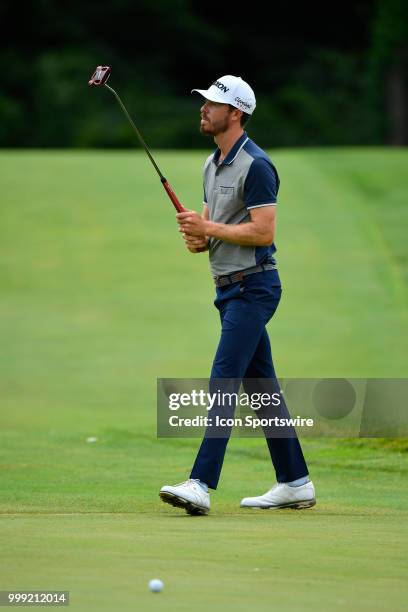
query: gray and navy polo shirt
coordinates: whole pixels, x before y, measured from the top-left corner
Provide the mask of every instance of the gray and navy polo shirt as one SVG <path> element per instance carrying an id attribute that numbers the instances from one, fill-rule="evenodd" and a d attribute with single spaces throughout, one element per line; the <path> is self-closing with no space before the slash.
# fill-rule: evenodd
<path id="1" fill-rule="evenodd" d="M 227 224 L 240 224 L 250 221 L 250 209 L 276 204 L 280 181 L 276 169 L 266 153 L 251 140 L 245 131 L 229 152 L 225 159 L 219 165 L 220 148 L 208 157 L 205 163 L 203 172 L 204 184 L 204 202 L 209 208 L 210 221 Z M 263 263 L 270 262 L 275 263 L 273 255 L 276 251 L 275 245 L 254 247 L 232 244 L 212 237 L 209 242 L 209 258 L 213 276 L 219 276 L 242 270 Z"/>

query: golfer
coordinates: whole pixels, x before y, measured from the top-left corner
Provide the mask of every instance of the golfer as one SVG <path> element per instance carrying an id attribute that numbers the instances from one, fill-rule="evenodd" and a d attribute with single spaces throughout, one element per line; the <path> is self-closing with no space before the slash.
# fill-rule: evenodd
<path id="1" fill-rule="evenodd" d="M 177 223 L 190 253 L 209 251 L 210 266 L 216 287 L 215 305 L 219 311 L 221 320 L 221 335 L 211 371 L 211 379 L 261 379 L 276 380 L 266 325 L 275 312 L 281 298 L 281 284 L 274 255 L 276 251 L 274 241 L 279 180 L 277 170 L 265 152 L 249 138 L 244 128 L 256 105 L 255 95 L 250 86 L 239 77 L 227 75 L 218 79 L 206 90 L 193 89 L 205 98 L 201 110 L 200 130 L 202 134 L 213 137 L 218 149 L 207 158 L 204 167 L 204 206 L 202 214 L 192 211 L 177 214 Z M 285 435 L 267 437 L 267 444 L 278 483 L 263 495 L 241 499 L 241 508 L 308 508 L 315 504 L 315 493 L 295 430 L 287 429 Z M 161 487 L 160 496 L 163 501 L 184 509 L 190 514 L 208 514 L 210 507 L 209 489 L 217 489 L 230 431 L 221 435 L 205 435 L 188 480 L 177 485 Z"/>

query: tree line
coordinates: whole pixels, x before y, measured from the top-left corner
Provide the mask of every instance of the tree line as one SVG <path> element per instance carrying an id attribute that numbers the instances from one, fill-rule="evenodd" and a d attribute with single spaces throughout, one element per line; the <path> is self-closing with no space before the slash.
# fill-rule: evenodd
<path id="1" fill-rule="evenodd" d="M 194 0 L 133 0 L 78 1 L 37 0 L 21 5 L 10 0 L 4 0 L 0 7 L 0 16 L 3 26 L 0 64 L 2 79 L 0 93 L 0 142 L 3 147 L 134 147 L 134 137 L 109 91 L 87 88 L 87 82 L 96 64 L 112 65 L 111 85 L 117 90 L 151 146 L 161 148 L 192 148 L 204 146 L 198 127 L 200 98 L 189 93 L 195 87 L 204 88 L 223 74 L 235 74 L 247 80 L 256 92 L 257 108 L 248 125 L 251 136 L 263 147 L 368 145 L 406 145 L 408 141 L 408 69 L 408 2 L 404 0 L 359 0 L 315 8 L 309 3 L 253 3 L 243 11 L 228 3 L 210 5 Z"/>

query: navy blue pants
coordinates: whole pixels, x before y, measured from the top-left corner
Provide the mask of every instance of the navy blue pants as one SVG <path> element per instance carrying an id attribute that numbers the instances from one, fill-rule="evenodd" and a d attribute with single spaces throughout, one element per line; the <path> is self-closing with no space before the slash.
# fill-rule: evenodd
<path id="1" fill-rule="evenodd" d="M 217 296 L 214 303 L 220 313 L 222 328 L 221 336 L 211 371 L 211 379 L 263 379 L 276 380 L 269 339 L 265 326 L 276 311 L 281 295 L 281 284 L 277 270 L 269 270 L 246 276 L 242 281 L 217 289 Z M 293 428 L 283 437 L 267 437 L 267 444 L 278 482 L 289 482 L 308 475 L 308 471 L 295 430 Z M 222 437 L 204 437 L 189 478 L 199 479 L 210 487 L 216 490 L 219 479 L 229 438 L 229 434 Z M 286 405 L 282 408 L 287 415 Z"/>

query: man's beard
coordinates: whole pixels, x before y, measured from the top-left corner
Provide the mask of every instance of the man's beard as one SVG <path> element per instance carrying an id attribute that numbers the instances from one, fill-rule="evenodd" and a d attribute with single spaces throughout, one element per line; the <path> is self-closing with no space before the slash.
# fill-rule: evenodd
<path id="1" fill-rule="evenodd" d="M 227 131 L 229 126 L 228 125 L 228 119 L 226 118 L 211 124 L 208 120 L 204 125 L 200 125 L 200 131 L 202 134 L 216 136 Z"/>

